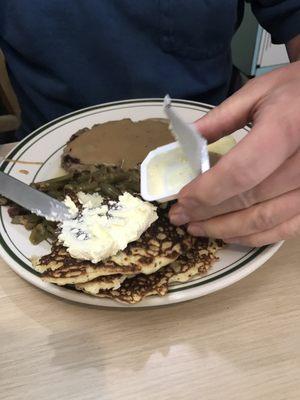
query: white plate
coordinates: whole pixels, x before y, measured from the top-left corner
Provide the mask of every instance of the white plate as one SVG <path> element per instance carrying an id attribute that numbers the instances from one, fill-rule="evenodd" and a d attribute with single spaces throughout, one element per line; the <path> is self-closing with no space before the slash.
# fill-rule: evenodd
<path id="1" fill-rule="evenodd" d="M 27 137 L 14 148 L 7 157 L 10 159 L 28 161 L 39 161 L 44 164 L 25 166 L 9 162 L 2 162 L 0 169 L 14 177 L 27 183 L 48 179 L 62 173 L 60 166 L 60 159 L 64 146 L 72 134 L 84 127 L 91 127 L 97 123 L 128 118 L 135 120 L 141 120 L 154 117 L 164 117 L 161 99 L 146 99 L 115 102 L 92 107 L 77 111 L 57 119 L 40 128 Z M 230 245 L 219 252 L 220 259 L 206 275 L 184 284 L 177 284 L 171 287 L 169 293 L 163 297 L 155 296 L 146 298 L 140 303 L 132 307 L 140 307 L 159 306 L 188 300 L 199 297 L 223 288 L 243 278 L 258 268 L 277 251 L 281 243 L 257 248 L 247 248 Z M 6 208 L 0 206 L 0 254 L 13 270 L 23 278 L 39 288 L 55 295 L 69 300 L 92 305 L 114 307 L 128 307 L 112 300 L 93 297 L 76 291 L 44 282 L 39 278 L 39 274 L 31 268 L 30 257 L 45 254 L 51 249 L 46 243 L 36 246 L 31 245 L 28 239 L 29 233 L 21 226 L 11 224 Z M 189 101 L 173 101 L 172 104 L 187 122 L 191 122 L 207 113 L 212 107 L 207 105 Z M 247 134 L 250 128 L 246 127 L 232 134 L 238 141 Z M 30 174 L 24 175 L 19 171 L 26 168 Z"/>

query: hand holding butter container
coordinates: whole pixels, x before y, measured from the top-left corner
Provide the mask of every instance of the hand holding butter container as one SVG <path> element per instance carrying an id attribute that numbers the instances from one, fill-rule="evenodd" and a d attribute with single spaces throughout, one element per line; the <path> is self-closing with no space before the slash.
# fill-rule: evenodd
<path id="1" fill-rule="evenodd" d="M 181 189 L 190 182 L 198 175 L 191 167 L 178 142 L 174 142 L 163 146 L 159 147 L 149 153 L 141 165 L 141 194 L 144 199 L 151 202 L 153 201 L 164 202 L 176 199 Z M 207 146 L 212 165 L 223 155 L 227 153 L 236 143 L 235 139 L 231 136 L 227 136 Z"/>
<path id="2" fill-rule="evenodd" d="M 205 137 L 196 131 L 194 127 L 182 121 L 176 113 L 170 107 L 171 103 L 170 98 L 166 96 L 164 104 L 165 111 L 171 122 L 170 128 L 174 136 L 178 141 L 164 146 L 159 147 L 149 153 L 141 165 L 141 195 L 145 200 L 150 201 L 166 202 L 177 198 L 181 189 L 195 178 L 200 173 L 202 173 L 209 169 L 210 163 L 208 151 L 214 160 L 229 151 L 235 144 L 235 140 L 230 136 L 225 137 L 207 147 Z"/>

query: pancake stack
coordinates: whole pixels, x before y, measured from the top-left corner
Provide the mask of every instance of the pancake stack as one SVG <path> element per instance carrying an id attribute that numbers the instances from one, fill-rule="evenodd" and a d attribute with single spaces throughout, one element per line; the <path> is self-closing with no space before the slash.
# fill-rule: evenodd
<path id="1" fill-rule="evenodd" d="M 127 248 L 110 258 L 95 264 L 89 261 L 76 259 L 70 256 L 67 250 L 57 241 L 53 243 L 51 253 L 33 262 L 34 268 L 40 273 L 42 280 L 62 286 L 66 285 L 93 296 L 110 298 L 122 302 L 133 304 L 141 301 L 144 297 L 154 295 L 162 296 L 166 294 L 170 285 L 176 282 L 185 282 L 207 272 L 217 258 L 216 254 L 222 243 L 207 239 L 191 237 L 184 229 L 171 225 L 168 218 L 169 205 L 158 205 L 157 211 L 159 217 L 137 241 L 128 244 Z M 69 173 L 98 170 L 99 166 L 111 166 L 124 171 L 137 170 L 138 166 L 150 151 L 159 146 L 169 143 L 174 140 L 168 128 L 168 121 L 159 119 L 151 119 L 135 122 L 128 119 L 113 121 L 97 125 L 89 129 L 83 129 L 74 134 L 66 145 L 62 157 L 62 167 Z M 122 187 L 123 190 L 129 190 L 129 187 Z"/>
<path id="2" fill-rule="evenodd" d="M 50 253 L 33 262 L 34 268 L 41 274 L 41 278 L 45 281 L 59 285 L 71 285 L 75 289 L 94 296 L 111 298 L 121 302 L 133 304 L 141 301 L 144 297 L 152 295 L 166 295 L 169 285 L 174 282 L 185 282 L 200 274 L 206 273 L 216 259 L 216 253 L 221 244 L 207 239 L 197 239 L 192 237 L 183 229 L 170 224 L 167 216 L 169 207 L 159 205 L 158 210 L 158 218 L 138 240 L 129 244 L 126 249 L 107 259 L 98 263 L 73 258 L 59 242 L 55 242 Z"/>

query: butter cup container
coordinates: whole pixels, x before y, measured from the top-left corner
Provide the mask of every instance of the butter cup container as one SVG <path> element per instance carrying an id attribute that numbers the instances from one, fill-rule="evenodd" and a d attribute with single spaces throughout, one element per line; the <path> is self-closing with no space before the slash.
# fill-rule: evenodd
<path id="1" fill-rule="evenodd" d="M 141 164 L 141 195 L 143 199 L 151 202 L 155 201 L 163 203 L 177 198 L 180 191 L 183 187 L 195 178 L 197 174 L 191 169 L 186 158 L 183 155 L 180 146 L 177 141 L 167 145 L 161 146 L 150 152 Z"/>

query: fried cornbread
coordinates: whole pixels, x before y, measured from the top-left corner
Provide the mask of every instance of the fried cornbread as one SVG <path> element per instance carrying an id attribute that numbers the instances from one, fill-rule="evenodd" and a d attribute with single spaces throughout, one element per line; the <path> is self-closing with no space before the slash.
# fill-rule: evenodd
<path id="1" fill-rule="evenodd" d="M 171 283 L 178 282 L 184 283 L 190 280 L 194 277 L 206 273 L 211 266 L 217 259 L 216 253 L 222 245 L 220 241 L 218 242 L 206 239 L 196 239 L 193 247 L 185 253 L 180 256 L 176 261 L 167 266 L 160 269 L 151 275 L 139 274 L 133 277 L 129 277 L 124 280 L 119 277 L 117 282 L 114 282 L 115 287 L 106 289 L 101 281 L 95 280 L 86 284 L 76 285 L 77 289 L 99 297 L 110 298 L 122 303 L 127 303 L 134 304 L 139 302 L 147 296 L 156 295 L 162 296 L 166 294 Z"/>
<path id="2" fill-rule="evenodd" d="M 126 249 L 120 252 L 116 255 L 98 263 L 93 263 L 87 260 L 81 260 L 74 258 L 68 253 L 67 249 L 58 242 L 53 243 L 51 254 L 42 257 L 34 262 L 34 268 L 42 274 L 42 279 L 59 285 L 85 283 L 101 276 L 120 274 L 125 275 L 142 274 L 151 274 L 174 261 L 182 254 L 191 248 L 193 243 L 193 239 L 184 229 L 171 225 L 167 216 L 169 208 L 161 205 L 157 207 L 159 217 L 144 233 L 138 240 L 129 244 Z"/>
<path id="3" fill-rule="evenodd" d="M 92 296 L 108 298 L 124 303 L 134 304 L 151 295 L 165 295 L 171 285 L 179 282 L 183 283 L 205 274 L 217 259 L 217 252 L 222 243 L 213 240 L 192 238 L 185 229 L 171 225 L 168 218 L 168 212 L 171 204 L 154 204 L 157 208 L 158 219 L 149 226 L 141 236 L 113 255 L 99 261 L 72 257 L 67 247 L 57 240 L 61 227 L 30 215 L 27 211 L 12 205 L 11 213 L 15 223 L 20 223 L 28 229 L 32 229 L 31 242 L 37 244 L 44 240 L 50 240 L 52 245 L 50 254 L 32 260 L 32 265 L 44 281 L 77 290 Z M 127 192 L 139 198 L 139 165 L 148 153 L 157 147 L 174 141 L 166 120 L 152 119 L 135 122 L 125 118 L 125 120 L 109 122 L 83 129 L 73 135 L 65 147 L 62 158 L 62 165 L 69 175 L 34 184 L 36 188 L 62 201 L 67 196 L 76 203 L 76 207 L 81 207 L 77 194 L 81 192 L 86 196 L 102 196 L 106 203 L 114 205 L 120 196 Z"/>

